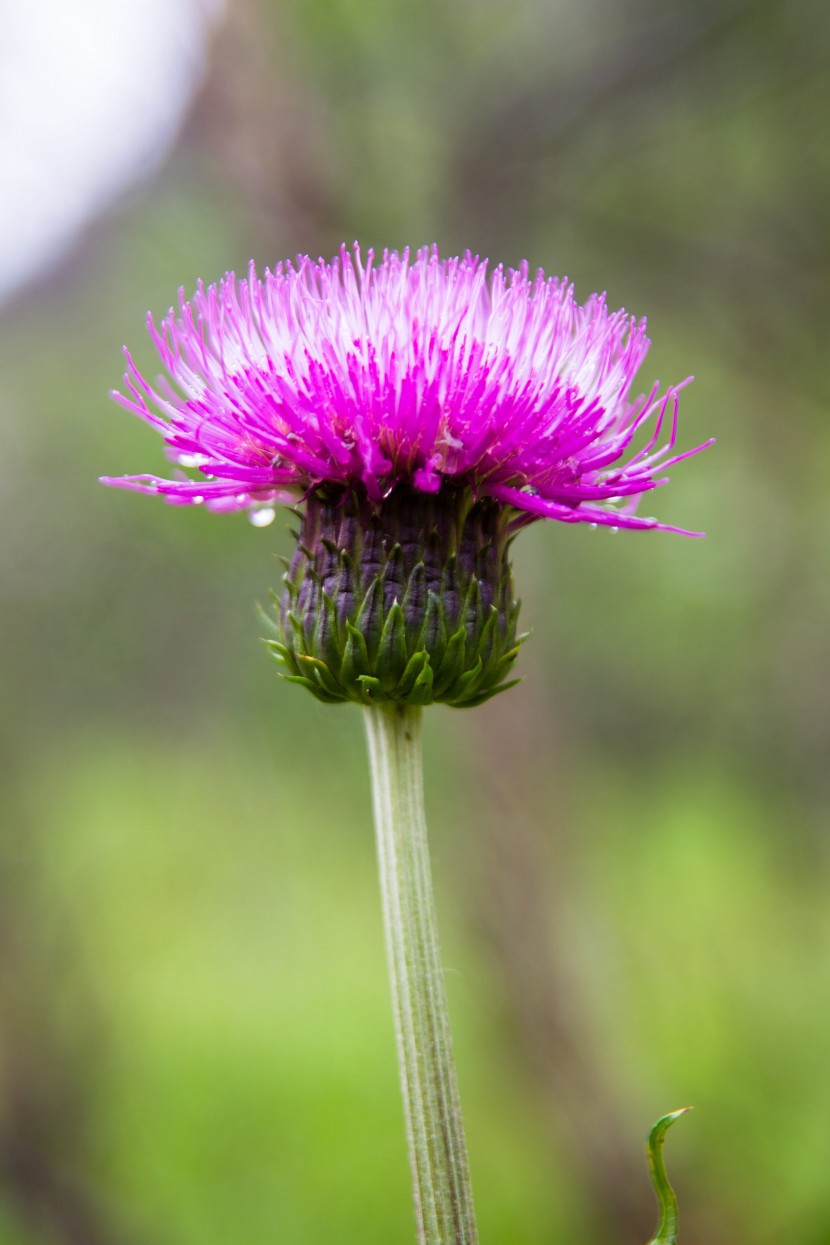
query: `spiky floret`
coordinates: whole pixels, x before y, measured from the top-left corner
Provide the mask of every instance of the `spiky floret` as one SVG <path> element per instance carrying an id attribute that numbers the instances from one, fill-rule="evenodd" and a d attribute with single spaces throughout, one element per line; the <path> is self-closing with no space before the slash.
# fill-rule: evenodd
<path id="1" fill-rule="evenodd" d="M 289 677 L 326 701 L 478 704 L 505 687 L 519 644 L 507 545 L 517 530 L 539 518 L 630 528 L 671 528 L 634 513 L 641 495 L 666 482 L 665 469 L 696 450 L 675 454 L 679 385 L 632 399 L 631 386 L 649 347 L 644 321 L 607 309 L 603 295 L 579 305 L 568 281 L 499 266 L 488 277 L 487 264 L 470 255 L 441 261 L 436 249 L 385 253 L 378 265 L 355 248 L 328 263 L 302 258 L 238 281 L 230 272 L 218 286 L 202 287 L 149 332 L 170 378 L 150 385 L 128 355 L 126 394 L 115 397 L 162 433 L 172 462 L 199 475 L 107 477 L 104 482 L 215 510 L 248 510 L 257 524 L 271 520 L 274 502 L 301 506 L 301 534 L 287 574 L 271 647 Z"/>
<path id="2" fill-rule="evenodd" d="M 491 499 L 475 500 L 470 492 L 449 487 L 427 496 L 401 487 L 377 508 L 354 492 L 332 491 L 306 499 L 296 551 L 284 577 L 285 587 L 269 647 L 284 668 L 285 677 L 307 688 L 323 701 L 400 701 L 411 704 L 445 703 L 458 707 L 476 706 L 516 681 L 507 681 L 522 638 L 515 635 L 519 606 L 513 597 L 512 577 L 507 555 L 510 538 L 505 510 Z"/>
<path id="3" fill-rule="evenodd" d="M 370 251 L 364 266 L 357 246 L 327 264 L 304 257 L 258 276 L 252 265 L 247 280 L 228 274 L 218 286 L 203 287 L 149 331 L 171 380 L 150 385 L 130 359 L 121 402 L 162 433 L 174 464 L 199 471 L 199 478 L 109 477 L 105 482 L 219 510 L 253 509 L 276 502 L 292 504 L 321 485 L 359 490 L 376 505 L 400 484 L 431 495 L 449 483 L 493 499 L 514 511 L 514 527 L 541 517 L 640 529 L 665 526 L 633 512 L 640 495 L 665 482 L 664 470 L 687 455 L 675 453 L 679 385 L 632 400 L 629 390 L 649 347 L 644 321 L 607 309 L 603 295 L 578 305 L 568 281 L 498 266 L 488 278 L 486 263 L 470 255 L 441 261 L 435 249 L 385 253 L 377 266 Z"/>

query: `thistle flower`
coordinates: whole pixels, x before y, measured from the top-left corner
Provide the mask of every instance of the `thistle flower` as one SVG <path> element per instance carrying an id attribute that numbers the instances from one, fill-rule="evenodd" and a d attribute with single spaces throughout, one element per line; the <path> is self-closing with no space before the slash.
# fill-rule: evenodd
<path id="1" fill-rule="evenodd" d="M 228 273 L 218 286 L 203 287 L 149 331 L 171 380 L 149 385 L 127 353 L 126 393 L 114 397 L 163 434 L 169 456 L 179 468 L 197 469 L 201 478 L 141 476 L 106 478 L 103 482 L 218 511 L 246 510 L 257 525 L 271 520 L 276 503 L 304 503 L 303 530 L 286 580 L 276 652 L 296 678 L 324 699 L 401 699 L 476 704 L 502 685 L 516 651 L 516 614 L 506 550 L 513 533 L 536 519 L 683 532 L 635 512 L 641 495 L 666 482 L 665 469 L 697 450 L 675 453 L 679 385 L 631 399 L 632 382 L 649 348 L 645 322 L 607 309 L 603 295 L 578 305 L 568 281 L 497 267 L 488 279 L 486 262 L 470 255 L 441 261 L 436 249 L 385 253 L 379 266 L 356 247 L 328 264 L 303 257 L 259 278 L 252 264 L 246 281 Z"/>
<path id="2" fill-rule="evenodd" d="M 383 910 L 419 1245 L 478 1245 L 431 881 L 421 775 L 421 706 L 434 701 L 470 707 L 505 689 L 520 641 L 508 550 L 513 534 L 535 519 L 681 531 L 635 514 L 640 495 L 665 482 L 664 470 L 687 455 L 675 453 L 679 385 L 632 399 L 630 389 L 649 346 L 644 322 L 608 310 L 600 295 L 579 306 L 567 281 L 497 267 L 488 280 L 486 263 L 471 256 L 441 261 L 436 250 L 385 254 L 379 266 L 356 249 L 329 264 L 305 258 L 238 281 L 233 275 L 185 300 L 150 332 L 171 380 L 149 385 L 127 354 L 126 394 L 115 397 L 162 433 L 172 462 L 200 477 L 127 476 L 103 482 L 221 511 L 247 510 L 257 525 L 272 520 L 276 502 L 299 506 L 301 525 L 269 645 L 289 677 L 325 701 L 356 701 L 365 707 Z M 659 1146 L 676 1113 L 659 1121 L 650 1138 L 650 1157 L 663 1215 L 656 1242 L 675 1240 L 676 1203 L 662 1166 Z"/>

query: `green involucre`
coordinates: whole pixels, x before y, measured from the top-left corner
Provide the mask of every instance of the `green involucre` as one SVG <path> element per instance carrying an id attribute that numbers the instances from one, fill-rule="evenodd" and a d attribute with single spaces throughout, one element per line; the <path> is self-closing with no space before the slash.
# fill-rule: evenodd
<path id="1" fill-rule="evenodd" d="M 285 575 L 277 622 L 269 621 L 274 636 L 265 641 L 289 681 L 302 685 L 324 702 L 397 702 L 418 706 L 440 701 L 456 707 L 474 707 L 518 681 L 508 679 L 523 637 L 516 634 L 519 604 L 514 598 L 509 553 L 508 517 L 503 507 L 489 500 L 476 501 L 468 490 L 444 489 L 435 496 L 400 487 L 376 508 L 354 494 L 307 498 L 297 548 Z"/>

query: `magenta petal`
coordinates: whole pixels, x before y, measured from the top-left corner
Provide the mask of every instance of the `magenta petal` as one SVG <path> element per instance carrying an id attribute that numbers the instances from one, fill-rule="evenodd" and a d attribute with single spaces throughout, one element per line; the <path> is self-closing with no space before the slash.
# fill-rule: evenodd
<path id="1" fill-rule="evenodd" d="M 634 401 L 630 392 L 649 347 L 644 321 L 608 309 L 603 296 L 593 295 L 580 306 L 567 280 L 498 267 L 488 276 L 487 264 L 470 255 L 441 261 L 435 248 L 370 257 L 364 266 L 357 246 L 327 263 L 303 257 L 258 276 L 252 264 L 245 279 L 228 272 L 218 286 L 199 287 L 149 331 L 168 376 L 150 385 L 127 354 L 126 392 L 115 398 L 162 434 L 172 461 L 202 477 L 165 480 L 151 476 L 106 477 L 106 484 L 161 495 L 178 504 L 202 504 L 217 510 L 257 507 L 263 500 L 296 502 L 321 484 L 360 491 L 375 504 L 400 485 L 435 494 L 446 479 L 487 494 L 531 517 L 623 527 L 675 529 L 632 513 L 638 497 L 664 481 L 661 472 L 704 447 L 676 453 L 679 385 Z"/>

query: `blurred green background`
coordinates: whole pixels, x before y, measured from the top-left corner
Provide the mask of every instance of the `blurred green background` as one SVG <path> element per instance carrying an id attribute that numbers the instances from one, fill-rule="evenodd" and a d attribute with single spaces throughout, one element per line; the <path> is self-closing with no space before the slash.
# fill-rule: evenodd
<path id="1" fill-rule="evenodd" d="M 353 237 L 378 248 L 437 242 L 445 255 L 467 248 L 513 265 L 524 257 L 648 318 L 654 343 L 641 384 L 697 376 L 682 400 L 682 448 L 716 435 L 717 446 L 678 467 L 647 510 L 710 535 L 705 541 L 538 524 L 515 546 L 526 643 L 520 687 L 480 710 L 427 712 L 427 785 L 442 929 L 482 1241 L 486 1245 L 640 1245 L 656 1218 L 642 1153 L 649 1123 L 681 1104 L 698 1108 L 671 1133 L 667 1157 L 681 1200 L 683 1245 L 830 1244 L 830 892 L 829 807 L 830 433 L 827 411 L 829 10 L 819 1 L 579 0 L 232 0 L 212 36 L 208 71 L 165 166 L 91 226 L 70 254 L 0 310 L 2 685 L 0 891 L 0 1242 L 4 1245 L 393 1245 L 413 1238 L 359 711 L 324 707 L 278 679 L 260 647 L 253 603 L 277 584 L 288 519 L 267 529 L 98 487 L 97 475 L 160 470 L 161 441 L 108 401 L 126 340 L 152 373 L 143 313 L 164 314 L 179 286 L 303 251 L 327 256 Z"/>

